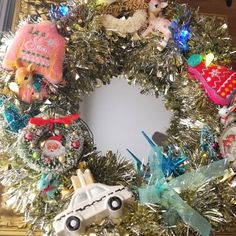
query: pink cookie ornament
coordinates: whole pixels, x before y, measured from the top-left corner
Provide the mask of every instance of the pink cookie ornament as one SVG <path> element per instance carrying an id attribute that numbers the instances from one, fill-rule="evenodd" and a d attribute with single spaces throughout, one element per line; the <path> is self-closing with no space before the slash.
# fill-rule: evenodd
<path id="1" fill-rule="evenodd" d="M 16 71 L 16 80 L 18 84 L 22 84 L 24 79 L 24 73 L 19 75 L 18 71 L 23 69 L 21 68 L 26 68 L 30 65 L 33 65 L 33 73 L 42 75 L 47 82 L 54 84 L 58 84 L 62 83 L 63 79 L 62 73 L 65 50 L 65 40 L 62 36 L 58 34 L 55 24 L 45 21 L 37 24 L 27 24 L 20 27 L 15 36 L 11 44 L 8 48 L 5 56 L 3 62 L 3 66 L 5 69 L 12 70 Z M 19 68 L 19 61 L 23 65 Z"/>

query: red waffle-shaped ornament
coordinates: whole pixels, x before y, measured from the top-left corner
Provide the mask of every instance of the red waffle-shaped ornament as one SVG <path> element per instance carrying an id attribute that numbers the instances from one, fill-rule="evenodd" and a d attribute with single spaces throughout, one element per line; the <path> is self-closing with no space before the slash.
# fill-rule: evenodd
<path id="1" fill-rule="evenodd" d="M 228 105 L 232 100 L 236 92 L 236 72 L 226 67 L 222 66 L 218 66 L 214 64 L 210 64 L 207 68 L 205 60 L 200 62 L 201 63 L 196 63 L 196 65 L 193 63 L 188 66 L 188 72 L 201 83 L 205 90 L 208 97 L 215 103 L 222 106 Z"/>

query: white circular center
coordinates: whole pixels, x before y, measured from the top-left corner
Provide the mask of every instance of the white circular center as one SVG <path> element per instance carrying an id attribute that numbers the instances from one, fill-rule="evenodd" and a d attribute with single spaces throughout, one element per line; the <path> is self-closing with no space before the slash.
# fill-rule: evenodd
<path id="1" fill-rule="evenodd" d="M 109 149 L 116 153 L 117 151 L 124 157 L 130 158 L 130 156 L 126 150 L 128 148 L 140 158 L 146 160 L 150 149 L 150 147 L 140 132 L 144 131 L 151 137 L 156 131 L 164 133 L 169 126 L 171 114 L 171 112 L 166 110 L 163 102 L 160 97 L 158 100 L 154 95 L 142 95 L 138 86 L 134 85 L 130 86 L 124 78 L 113 78 L 110 85 L 102 86 L 101 88 L 97 88 L 94 92 L 86 96 L 81 106 L 80 113 L 82 119 L 88 124 L 94 135 L 94 140 L 98 150 L 105 154 Z"/>

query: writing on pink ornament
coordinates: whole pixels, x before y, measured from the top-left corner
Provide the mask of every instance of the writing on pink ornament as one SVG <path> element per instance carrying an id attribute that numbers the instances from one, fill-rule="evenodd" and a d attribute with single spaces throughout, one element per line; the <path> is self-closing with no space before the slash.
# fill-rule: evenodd
<path id="1" fill-rule="evenodd" d="M 40 51 L 46 53 L 48 52 L 48 48 L 45 47 L 46 43 L 45 44 L 45 39 L 44 39 L 37 37 L 36 39 L 36 37 L 32 39 L 27 41 L 24 45 L 25 49 L 29 51 L 36 51 L 34 50 Z"/>

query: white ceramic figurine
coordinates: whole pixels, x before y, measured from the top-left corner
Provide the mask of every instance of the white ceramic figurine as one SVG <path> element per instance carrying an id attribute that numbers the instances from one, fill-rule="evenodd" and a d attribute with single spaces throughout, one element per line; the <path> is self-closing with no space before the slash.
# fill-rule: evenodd
<path id="1" fill-rule="evenodd" d="M 122 214 L 124 202 L 130 201 L 134 198 L 132 194 L 125 186 L 110 186 L 103 184 L 98 183 L 94 183 L 90 170 L 87 169 L 83 174 L 81 170 L 77 170 L 77 176 L 74 176 L 71 178 L 75 192 L 73 196 L 67 209 L 55 217 L 53 224 L 55 231 L 58 236 L 75 236 L 84 235 L 87 226 L 93 223 L 98 222 L 108 216 L 116 218 L 121 216 Z"/>

